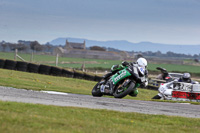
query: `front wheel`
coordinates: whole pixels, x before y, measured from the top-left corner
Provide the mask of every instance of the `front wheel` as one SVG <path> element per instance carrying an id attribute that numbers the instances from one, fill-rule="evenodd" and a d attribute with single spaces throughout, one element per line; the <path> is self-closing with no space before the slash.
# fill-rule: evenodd
<path id="1" fill-rule="evenodd" d="M 131 82 L 130 81 L 129 85 L 125 86 L 127 87 L 122 87 L 118 86 L 116 90 L 115 90 L 113 94 L 115 98 L 122 98 L 129 94 L 133 89 L 135 87 L 135 83 Z"/>
<path id="2" fill-rule="evenodd" d="M 98 83 L 93 87 L 92 91 L 92 95 L 95 97 L 100 97 L 104 95 L 101 93 L 99 83 Z"/>

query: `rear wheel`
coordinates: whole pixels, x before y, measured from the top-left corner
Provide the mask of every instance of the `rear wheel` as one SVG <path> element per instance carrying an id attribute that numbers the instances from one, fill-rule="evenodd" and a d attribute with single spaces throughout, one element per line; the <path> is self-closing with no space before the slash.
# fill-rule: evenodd
<path id="1" fill-rule="evenodd" d="M 92 91 L 92 95 L 95 97 L 99 97 L 103 96 L 103 95 L 100 90 L 100 86 L 98 82 L 93 88 Z"/>
<path id="2" fill-rule="evenodd" d="M 117 87 L 113 94 L 115 98 L 122 98 L 129 94 L 133 89 L 135 87 L 135 83 L 131 82 L 125 87 L 123 87 L 120 85 Z"/>
<path id="3" fill-rule="evenodd" d="M 162 98 L 158 95 L 157 95 L 152 98 L 153 99 L 160 99 Z"/>

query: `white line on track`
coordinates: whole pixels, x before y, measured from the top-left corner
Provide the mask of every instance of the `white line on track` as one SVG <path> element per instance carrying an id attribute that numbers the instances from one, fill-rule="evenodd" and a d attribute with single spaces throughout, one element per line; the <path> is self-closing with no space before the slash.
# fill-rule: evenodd
<path id="1" fill-rule="evenodd" d="M 42 92 L 52 94 L 64 95 L 68 95 L 70 94 L 62 92 L 50 91 L 40 91 Z"/>

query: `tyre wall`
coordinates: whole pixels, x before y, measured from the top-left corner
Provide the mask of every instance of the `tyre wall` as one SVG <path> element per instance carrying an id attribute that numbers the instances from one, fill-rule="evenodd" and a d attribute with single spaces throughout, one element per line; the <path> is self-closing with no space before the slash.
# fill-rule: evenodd
<path id="1" fill-rule="evenodd" d="M 23 71 L 26 72 L 27 70 L 28 63 L 27 62 L 17 61 L 16 66 L 16 68 L 15 69 L 19 71 Z"/>
<path id="2" fill-rule="evenodd" d="M 21 61 L 17 61 L 4 59 L 0 59 L 0 68 L 12 70 L 22 71 L 25 72 L 36 73 L 48 75 L 57 76 L 67 77 L 74 78 L 83 79 L 93 81 L 100 81 L 102 77 L 95 75 L 90 74 L 77 71 L 73 70 L 68 70 L 66 69 L 53 66 L 46 65 L 42 64 L 40 65 L 38 64 L 25 62 Z"/>
<path id="3" fill-rule="evenodd" d="M 39 65 L 38 64 L 30 63 L 29 63 L 27 67 L 27 72 L 36 73 L 40 72 L 39 71 Z"/>
<path id="4" fill-rule="evenodd" d="M 0 68 L 4 68 L 5 60 L 4 59 L 0 59 Z"/>
<path id="5" fill-rule="evenodd" d="M 17 62 L 12 60 L 5 60 L 4 68 L 6 69 L 15 70 Z"/>

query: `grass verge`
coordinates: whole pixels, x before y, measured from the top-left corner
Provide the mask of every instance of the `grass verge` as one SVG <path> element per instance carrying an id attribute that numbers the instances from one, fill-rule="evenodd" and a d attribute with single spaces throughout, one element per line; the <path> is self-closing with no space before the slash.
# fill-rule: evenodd
<path id="1" fill-rule="evenodd" d="M 108 133 L 112 132 L 119 133 L 127 133 L 131 132 L 146 133 L 151 133 L 160 132 L 164 133 L 173 132 L 179 133 L 187 132 L 196 133 L 200 132 L 200 119 L 169 116 L 159 115 L 151 115 L 135 113 L 128 113 L 113 111 L 93 109 L 78 108 L 72 107 L 65 107 L 51 106 L 35 104 L 31 104 L 11 102 L 0 102 L 0 124 L 1 122 L 0 131 L 3 133 L 11 133 L 32 132 L 36 133 L 38 132 L 59 133 L 66 132 L 73 133 L 71 132 L 100 133 Z"/>
<path id="2" fill-rule="evenodd" d="M 2 69 L 0 69 L 0 86 L 5 86 L 23 89 L 28 89 L 40 91 L 41 90 L 57 91 L 62 92 L 73 93 L 82 94 L 91 95 L 91 91 L 94 86 L 97 82 L 71 78 L 61 77 L 52 76 L 39 74 L 34 73 L 30 73 L 18 71 Z M 139 88 L 139 93 L 137 97 L 132 97 L 128 96 L 124 98 L 139 100 L 151 100 L 151 98 L 157 94 L 157 91 L 152 90 L 140 89 Z"/>

